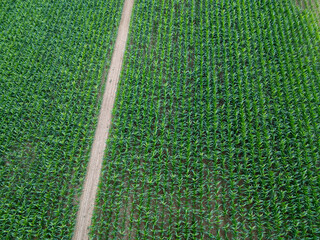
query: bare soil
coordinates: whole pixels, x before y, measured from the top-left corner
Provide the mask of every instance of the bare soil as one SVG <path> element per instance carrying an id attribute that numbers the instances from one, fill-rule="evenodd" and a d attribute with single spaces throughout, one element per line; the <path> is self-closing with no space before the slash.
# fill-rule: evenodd
<path id="1" fill-rule="evenodd" d="M 73 239 L 76 240 L 80 240 L 89 239 L 89 229 L 93 212 L 97 191 L 105 149 L 109 131 L 111 125 L 112 111 L 116 95 L 117 87 L 119 81 L 122 65 L 127 40 L 130 21 L 134 0 L 125 0 L 124 6 L 116 40 L 113 54 L 107 78 L 107 81 L 104 93 L 97 127 L 93 143 L 91 150 L 89 162 L 87 167 L 87 171 L 83 187 L 83 191 L 81 196 L 79 209 L 77 214 L 76 223 Z"/>

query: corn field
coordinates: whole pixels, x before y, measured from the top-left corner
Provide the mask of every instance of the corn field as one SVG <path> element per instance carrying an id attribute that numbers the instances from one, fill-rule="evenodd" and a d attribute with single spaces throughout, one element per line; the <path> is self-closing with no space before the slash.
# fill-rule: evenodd
<path id="1" fill-rule="evenodd" d="M 114 114 L 112 133 L 108 143 L 91 234 L 93 239 L 313 239 L 320 237 L 319 204 L 320 191 L 319 152 L 319 131 L 320 125 L 319 90 L 319 31 L 314 12 L 302 9 L 293 2 L 282 0 L 276 1 L 224 0 L 156 1 L 136 0 L 126 56 Z"/>
<path id="2" fill-rule="evenodd" d="M 320 44 L 320 2 L 315 0 L 135 0 L 128 41 L 113 113 L 112 127 L 108 139 L 90 233 L 90 239 L 320 239 Z M 80 0 L 1 0 L 0 8 L 0 239 L 72 239 L 77 211 L 107 74 L 110 63 L 124 1 Z"/>
<path id="3" fill-rule="evenodd" d="M 71 239 L 81 187 L 83 180 L 98 113 L 104 67 L 109 65 L 118 23 L 120 18 L 123 1 L 108 1 L 92 0 L 86 1 L 60 0 L 54 1 L 34 0 L 22 1 L 2 0 L 0 6 L 0 206 L 0 239 Z"/>

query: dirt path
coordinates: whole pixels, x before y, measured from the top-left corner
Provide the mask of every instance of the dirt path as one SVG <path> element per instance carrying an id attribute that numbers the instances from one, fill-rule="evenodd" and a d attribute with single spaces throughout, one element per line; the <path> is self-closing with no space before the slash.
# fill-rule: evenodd
<path id="1" fill-rule="evenodd" d="M 127 40 L 131 14 L 134 2 L 134 0 L 125 0 L 124 6 L 120 23 L 117 37 L 111 62 L 104 94 L 96 131 L 92 147 L 86 175 L 83 187 L 82 195 L 80 201 L 80 206 L 77 215 L 75 230 L 73 238 L 75 240 L 80 240 L 88 239 L 89 228 L 91 224 L 91 220 L 93 212 L 96 196 L 105 148 L 111 122 L 111 117 L 119 79 Z"/>

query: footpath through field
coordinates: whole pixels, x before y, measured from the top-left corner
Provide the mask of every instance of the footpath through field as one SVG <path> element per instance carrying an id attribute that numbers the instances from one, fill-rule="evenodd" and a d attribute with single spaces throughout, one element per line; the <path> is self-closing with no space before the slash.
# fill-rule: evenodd
<path id="1" fill-rule="evenodd" d="M 76 221 L 76 225 L 73 239 L 88 239 L 88 235 L 95 202 L 97 189 L 101 170 L 103 158 L 111 122 L 112 111 L 116 94 L 118 82 L 119 81 L 122 65 L 127 39 L 131 14 L 134 2 L 134 0 L 126 0 L 124 4 L 122 15 L 111 63 L 107 79 L 105 91 L 103 97 L 98 123 L 93 144 L 91 150 L 90 158 L 88 166 L 79 208 Z"/>

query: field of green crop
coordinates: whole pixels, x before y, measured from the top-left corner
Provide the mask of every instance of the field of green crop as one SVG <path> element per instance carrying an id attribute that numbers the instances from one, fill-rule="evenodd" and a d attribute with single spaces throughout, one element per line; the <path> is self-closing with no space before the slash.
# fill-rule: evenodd
<path id="1" fill-rule="evenodd" d="M 319 76 L 320 48 L 319 26 L 312 11 L 304 9 L 293 1 L 283 0 L 217 0 L 136 0 L 134 9 L 126 55 L 114 113 L 113 126 L 106 153 L 91 234 L 94 239 L 315 239 L 320 237 L 320 161 L 320 80 Z"/>
<path id="2" fill-rule="evenodd" d="M 0 239 L 71 239 L 76 216 L 77 203 L 85 172 L 99 108 L 99 102 L 102 86 L 101 81 L 105 66 L 109 66 L 111 55 L 123 4 L 123 0 L 58 0 L 54 1 L 36 0 L 1 0 L 0 9 Z"/>

